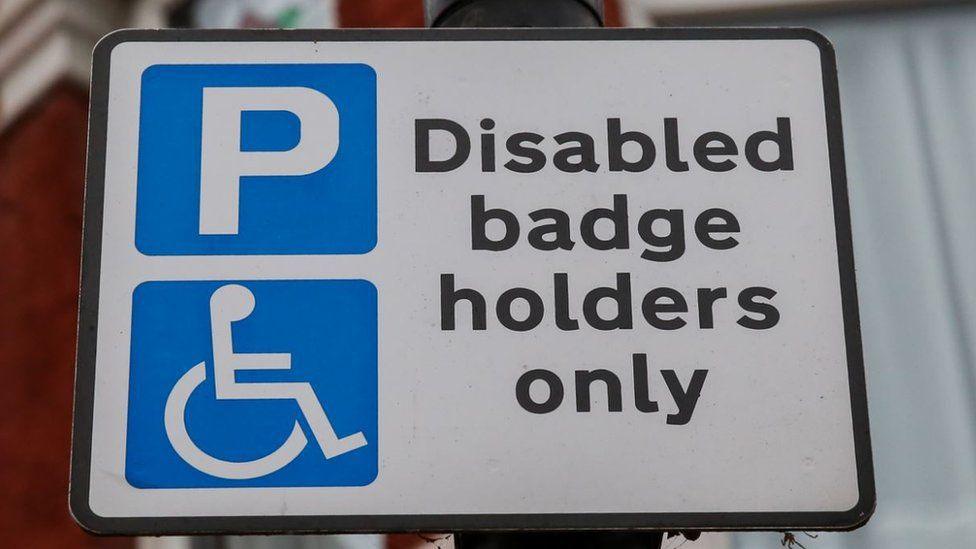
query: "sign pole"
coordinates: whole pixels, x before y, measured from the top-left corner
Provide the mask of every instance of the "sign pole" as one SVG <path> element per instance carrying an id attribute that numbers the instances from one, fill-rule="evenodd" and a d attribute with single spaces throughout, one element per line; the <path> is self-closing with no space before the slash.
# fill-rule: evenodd
<path id="1" fill-rule="evenodd" d="M 432 28 L 557 27 L 602 27 L 604 22 L 603 0 L 535 0 L 529 3 L 522 0 L 424 0 L 426 24 Z M 456 549 L 512 549 L 536 547 L 571 547 L 575 546 L 654 549 L 661 548 L 664 532 L 604 532 L 580 531 L 559 533 L 454 533 L 454 540 Z"/>
<path id="2" fill-rule="evenodd" d="M 526 27 L 603 27 L 603 0 L 535 0 L 528 2 L 521 0 L 424 0 L 425 16 L 428 27 L 481 28 Z"/>

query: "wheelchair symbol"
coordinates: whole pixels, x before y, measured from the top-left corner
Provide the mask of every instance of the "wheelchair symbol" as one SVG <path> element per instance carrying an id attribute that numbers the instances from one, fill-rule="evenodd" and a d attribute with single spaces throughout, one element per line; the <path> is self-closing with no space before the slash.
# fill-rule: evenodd
<path id="1" fill-rule="evenodd" d="M 362 431 L 339 438 L 309 383 L 282 382 L 278 383 L 237 383 L 235 375 L 238 370 L 287 370 L 291 368 L 291 355 L 286 353 L 233 353 L 231 323 L 248 317 L 254 309 L 255 301 L 253 293 L 242 285 L 228 284 L 217 289 L 210 298 L 215 394 L 217 400 L 295 400 L 306 419 L 313 436 L 326 460 L 368 445 Z M 184 374 L 174 386 L 167 399 L 164 414 L 165 431 L 172 447 L 185 462 L 201 472 L 224 479 L 253 479 L 273 473 L 291 463 L 304 449 L 309 441 L 297 419 L 289 436 L 279 448 L 261 458 L 243 462 L 221 460 L 206 453 L 194 443 L 186 428 L 185 408 L 191 395 L 206 379 L 205 362 L 200 362 Z"/>

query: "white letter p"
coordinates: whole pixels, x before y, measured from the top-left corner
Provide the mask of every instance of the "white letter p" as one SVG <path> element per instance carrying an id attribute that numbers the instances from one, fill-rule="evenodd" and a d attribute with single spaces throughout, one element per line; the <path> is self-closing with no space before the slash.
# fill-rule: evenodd
<path id="1" fill-rule="evenodd" d="M 241 176 L 306 175 L 322 169 L 334 158 L 339 146 L 339 116 L 335 104 L 325 95 L 314 89 L 302 87 L 205 87 L 203 91 L 202 119 L 199 234 L 224 235 L 239 234 L 239 189 Z M 241 125 L 242 113 L 247 111 L 288 111 L 298 118 L 300 125 L 299 140 L 293 148 L 285 151 L 241 151 Z"/>

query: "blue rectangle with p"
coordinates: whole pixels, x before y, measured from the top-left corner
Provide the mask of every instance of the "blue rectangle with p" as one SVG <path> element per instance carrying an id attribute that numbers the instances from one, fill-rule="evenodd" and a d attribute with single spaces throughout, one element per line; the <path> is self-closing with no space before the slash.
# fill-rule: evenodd
<path id="1" fill-rule="evenodd" d="M 142 74 L 138 159 L 135 241 L 137 249 L 146 255 L 248 255 L 363 254 L 375 247 L 377 236 L 376 187 L 376 74 L 367 64 L 324 64 L 153 65 Z M 302 141 L 337 145 L 333 156 L 323 155 L 320 168 L 313 159 L 297 167 L 288 166 L 288 154 L 302 147 Z M 221 177 L 235 181 L 237 189 L 226 186 L 226 195 L 202 192 L 201 186 Z M 305 102 L 309 121 L 290 111 L 288 97 L 312 97 Z M 236 89 L 246 99 L 237 110 L 219 97 L 233 97 Z M 321 133 L 335 129 L 321 122 L 337 114 L 337 133 L 322 137 Z M 205 116 L 206 103 L 222 111 L 219 116 Z M 212 221 L 208 213 L 213 209 L 228 219 Z M 227 152 L 222 157 L 202 158 L 214 150 Z M 220 129 L 239 130 L 239 135 L 220 135 Z M 306 147 L 313 156 L 328 147 Z M 249 165 L 259 166 L 258 174 L 247 174 Z M 201 200 L 217 208 L 201 208 Z M 207 92 L 217 100 L 205 102 Z"/>

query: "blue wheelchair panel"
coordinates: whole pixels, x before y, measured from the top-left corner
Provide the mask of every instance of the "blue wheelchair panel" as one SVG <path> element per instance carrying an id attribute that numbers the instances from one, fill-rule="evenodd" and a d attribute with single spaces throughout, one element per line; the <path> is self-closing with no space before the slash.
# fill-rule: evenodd
<path id="1" fill-rule="evenodd" d="M 125 467 L 126 481 L 138 488 L 361 486 L 371 483 L 378 474 L 377 389 L 377 292 L 373 284 L 364 280 L 288 280 L 280 281 L 154 281 L 141 284 L 134 292 Z M 326 460 L 295 400 L 216 400 L 209 301 L 214 291 L 227 284 L 239 284 L 250 290 L 256 300 L 252 314 L 231 325 L 234 353 L 291 353 L 291 369 L 237 372 L 238 383 L 309 383 L 339 437 L 361 431 L 368 445 Z M 206 379 L 190 396 L 184 416 L 188 435 L 204 453 L 225 461 L 248 461 L 261 458 L 281 446 L 298 420 L 309 442 L 295 460 L 278 470 L 263 477 L 243 480 L 218 478 L 202 472 L 186 463 L 170 444 L 164 425 L 164 411 L 169 394 L 182 375 L 201 362 L 206 362 Z"/>

